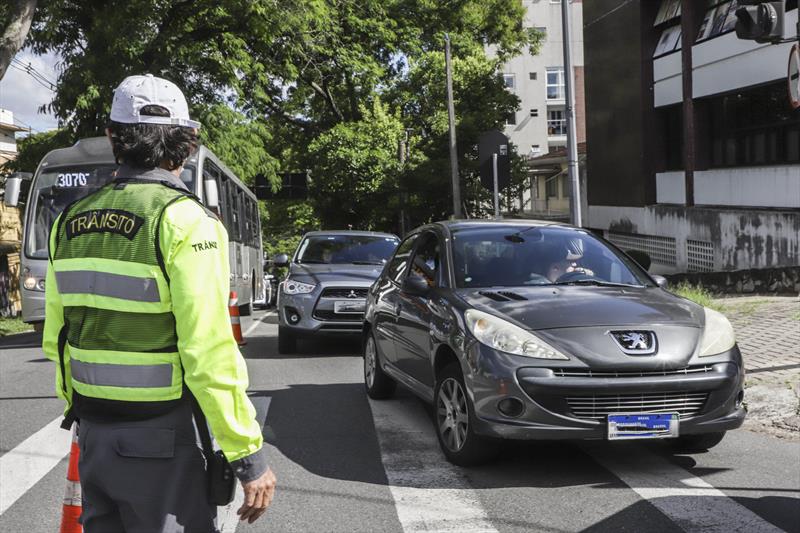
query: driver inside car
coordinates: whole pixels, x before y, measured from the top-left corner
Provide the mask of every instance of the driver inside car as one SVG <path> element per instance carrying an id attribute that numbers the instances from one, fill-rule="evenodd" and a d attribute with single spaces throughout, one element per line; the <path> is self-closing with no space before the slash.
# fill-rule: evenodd
<path id="1" fill-rule="evenodd" d="M 589 276 L 593 276 L 595 272 L 578 264 L 583 257 L 584 252 L 583 241 L 579 239 L 570 239 L 565 248 L 561 250 L 560 258 L 550 264 L 547 270 L 546 277 L 553 283 L 557 282 L 560 278 L 569 273 L 578 272 Z"/>

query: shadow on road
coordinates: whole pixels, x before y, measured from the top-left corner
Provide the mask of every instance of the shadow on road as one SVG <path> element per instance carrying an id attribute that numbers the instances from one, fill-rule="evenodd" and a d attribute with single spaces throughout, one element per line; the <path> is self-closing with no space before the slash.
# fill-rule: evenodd
<path id="1" fill-rule="evenodd" d="M 257 336 L 247 337 L 247 345 L 239 348 L 246 359 L 267 359 L 271 360 L 290 359 L 298 359 L 318 357 L 339 357 L 344 356 L 351 357 L 361 355 L 361 343 L 359 337 L 330 337 L 298 340 L 296 353 L 282 354 L 278 353 L 277 336 L 273 335 L 264 336 Z"/>

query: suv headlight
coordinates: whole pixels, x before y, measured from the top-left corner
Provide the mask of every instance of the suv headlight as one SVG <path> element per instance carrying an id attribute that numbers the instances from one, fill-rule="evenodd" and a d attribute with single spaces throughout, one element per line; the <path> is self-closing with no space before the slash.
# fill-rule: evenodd
<path id="1" fill-rule="evenodd" d="M 569 358 L 535 335 L 513 324 L 493 315 L 473 309 L 465 311 L 465 318 L 469 329 L 479 342 L 497 350 L 512 354 L 542 359 L 565 360 Z"/>
<path id="2" fill-rule="evenodd" d="M 283 284 L 283 292 L 290 295 L 297 294 L 306 294 L 310 293 L 315 289 L 316 285 L 299 282 L 291 279 L 287 279 Z"/>
<path id="3" fill-rule="evenodd" d="M 728 319 L 721 313 L 707 307 L 705 307 L 705 327 L 701 338 L 699 355 L 700 357 L 716 355 L 729 350 L 734 346 L 736 341 L 733 328 Z"/>

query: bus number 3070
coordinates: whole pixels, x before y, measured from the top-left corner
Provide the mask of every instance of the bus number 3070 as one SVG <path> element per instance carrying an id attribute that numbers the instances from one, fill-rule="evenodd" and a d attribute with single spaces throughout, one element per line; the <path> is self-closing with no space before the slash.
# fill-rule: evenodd
<path id="1" fill-rule="evenodd" d="M 57 179 L 56 186 L 60 188 L 65 187 L 85 187 L 87 184 L 87 174 L 83 173 L 65 173 L 61 174 L 58 174 Z"/>

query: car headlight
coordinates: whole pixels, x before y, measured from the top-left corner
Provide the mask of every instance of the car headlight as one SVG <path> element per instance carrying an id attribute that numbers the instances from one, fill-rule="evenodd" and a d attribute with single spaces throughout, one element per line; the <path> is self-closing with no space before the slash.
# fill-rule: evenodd
<path id="1" fill-rule="evenodd" d="M 532 333 L 493 315 L 473 309 L 465 311 L 465 318 L 469 329 L 479 342 L 497 350 L 513 354 L 542 359 L 563 360 L 568 360 L 569 358 Z"/>
<path id="2" fill-rule="evenodd" d="M 316 285 L 299 282 L 291 279 L 287 279 L 283 284 L 283 292 L 290 295 L 297 294 L 306 294 L 310 293 L 315 289 Z"/>
<path id="3" fill-rule="evenodd" d="M 701 338 L 699 355 L 700 357 L 716 355 L 729 350 L 735 345 L 735 334 L 732 326 L 727 318 L 721 313 L 707 307 L 705 307 L 705 327 Z"/>

